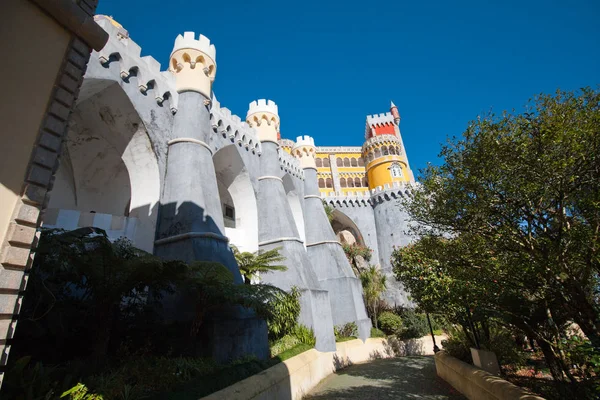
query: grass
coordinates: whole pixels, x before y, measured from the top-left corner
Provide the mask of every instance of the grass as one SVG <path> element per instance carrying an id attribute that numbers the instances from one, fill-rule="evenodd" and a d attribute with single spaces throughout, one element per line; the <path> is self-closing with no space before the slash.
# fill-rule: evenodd
<path id="1" fill-rule="evenodd" d="M 358 338 L 351 336 L 349 337 L 342 337 L 336 338 L 336 343 L 339 343 L 353 340 Z"/>
<path id="2" fill-rule="evenodd" d="M 434 335 L 438 336 L 443 334 L 444 333 L 442 329 L 436 329 L 434 330 L 433 331 Z"/>

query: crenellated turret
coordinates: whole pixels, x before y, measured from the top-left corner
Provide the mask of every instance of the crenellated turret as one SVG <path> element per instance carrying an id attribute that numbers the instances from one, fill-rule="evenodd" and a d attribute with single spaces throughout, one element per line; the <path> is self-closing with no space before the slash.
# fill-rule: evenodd
<path id="1" fill-rule="evenodd" d="M 176 76 L 176 88 L 179 93 L 186 91 L 194 91 L 203 94 L 207 99 L 211 99 L 212 89 L 212 83 L 214 82 L 216 74 L 216 50 L 214 46 L 207 37 L 200 35 L 199 39 L 195 39 L 195 32 L 185 32 L 184 35 L 178 35 L 175 41 L 174 47 L 170 57 L 169 70 Z"/>
<path id="2" fill-rule="evenodd" d="M 307 135 L 302 136 L 298 136 L 295 144 L 292 150 L 292 155 L 300 160 L 300 164 L 303 169 L 309 168 L 316 169 L 315 159 L 316 153 L 316 149 L 313 138 Z"/>
<path id="3" fill-rule="evenodd" d="M 255 128 L 259 135 L 260 142 L 269 141 L 277 143 L 278 142 L 280 127 L 280 119 L 278 113 L 278 106 L 272 100 L 260 99 L 250 103 L 246 119 L 249 126 Z"/>

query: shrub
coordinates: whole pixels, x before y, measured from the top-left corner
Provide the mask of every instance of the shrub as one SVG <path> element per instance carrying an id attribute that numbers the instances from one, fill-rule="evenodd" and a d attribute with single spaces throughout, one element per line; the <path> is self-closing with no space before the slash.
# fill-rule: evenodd
<path id="1" fill-rule="evenodd" d="M 454 357 L 467 363 L 472 364 L 472 359 L 470 350 L 471 344 L 469 340 L 465 335 L 463 331 L 457 328 L 451 328 L 447 339 L 441 342 L 444 350 L 450 355 Z"/>
<path id="2" fill-rule="evenodd" d="M 370 336 L 373 338 L 375 338 L 386 337 L 385 333 L 378 329 L 374 327 L 371 328 Z"/>
<path id="3" fill-rule="evenodd" d="M 305 326 L 301 324 L 296 326 L 294 331 L 294 335 L 298 338 L 299 342 L 305 344 L 309 345 L 312 347 L 314 347 L 316 343 L 316 340 L 313 329 Z"/>
<path id="4" fill-rule="evenodd" d="M 274 357 L 285 351 L 286 351 L 294 347 L 300 343 L 299 339 L 294 335 L 286 335 L 281 338 L 271 343 L 270 347 L 271 353 L 271 357 Z"/>
<path id="5" fill-rule="evenodd" d="M 378 316 L 378 325 L 380 329 L 384 332 L 389 335 L 400 333 L 402 326 L 402 321 L 401 317 L 389 311 L 385 311 Z"/>
<path id="6" fill-rule="evenodd" d="M 411 309 L 406 309 L 401 313 L 402 323 L 403 327 L 399 335 L 401 339 L 405 339 L 418 338 L 425 336 L 429 333 L 429 327 L 426 318 L 425 314 L 418 313 Z"/>
<path id="7" fill-rule="evenodd" d="M 337 341 L 343 338 L 356 338 L 358 335 L 358 330 L 357 326 L 355 322 L 351 322 L 344 325 L 334 326 L 334 333 Z"/>
<path id="8" fill-rule="evenodd" d="M 275 300 L 271 302 L 270 306 L 272 307 L 272 317 L 267 320 L 269 339 L 273 341 L 281 338 L 294 332 L 300 312 L 300 290 L 296 287 L 292 287 L 289 293 L 281 292 L 275 296 Z"/>

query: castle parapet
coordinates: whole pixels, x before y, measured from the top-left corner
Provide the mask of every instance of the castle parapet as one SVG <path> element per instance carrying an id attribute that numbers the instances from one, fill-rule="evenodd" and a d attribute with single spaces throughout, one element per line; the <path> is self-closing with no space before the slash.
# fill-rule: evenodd
<path id="1" fill-rule="evenodd" d="M 269 141 L 277 143 L 280 129 L 280 119 L 278 113 L 278 106 L 272 100 L 260 99 L 250 103 L 248 112 L 247 113 L 246 121 L 250 127 L 255 128 L 258 132 L 260 141 Z"/>
<path id="2" fill-rule="evenodd" d="M 194 32 L 186 32 L 182 35 L 178 35 L 175 41 L 173 50 L 170 57 L 170 61 L 169 70 L 176 76 L 176 87 L 178 92 L 189 91 L 199 92 L 209 99 L 212 97 L 212 85 L 216 76 L 216 49 L 207 37 L 200 35 L 196 40 Z"/>

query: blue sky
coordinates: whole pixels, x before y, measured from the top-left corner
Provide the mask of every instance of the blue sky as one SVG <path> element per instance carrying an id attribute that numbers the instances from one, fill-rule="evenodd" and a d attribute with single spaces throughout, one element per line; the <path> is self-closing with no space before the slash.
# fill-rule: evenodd
<path id="1" fill-rule="evenodd" d="M 390 99 L 396 103 L 402 117 L 401 130 L 412 168 L 415 172 L 429 162 L 438 163 L 439 146 L 448 136 L 461 135 L 469 121 L 489 110 L 520 109 L 534 94 L 562 89 L 571 90 L 600 84 L 600 0 L 544 1 L 531 0 L 477 1 L 312 1 L 268 1 L 100 0 L 97 13 L 111 15 L 129 31 L 131 38 L 142 47 L 142 55 L 152 55 L 166 68 L 176 34 L 192 30 L 210 38 L 217 48 L 217 74 L 214 90 L 221 103 L 244 119 L 249 101 L 259 98 L 270 98 L 279 105 L 283 136 L 292 139 L 301 134 L 313 135 L 317 145 L 363 145 L 365 115 L 388 111 Z"/>

